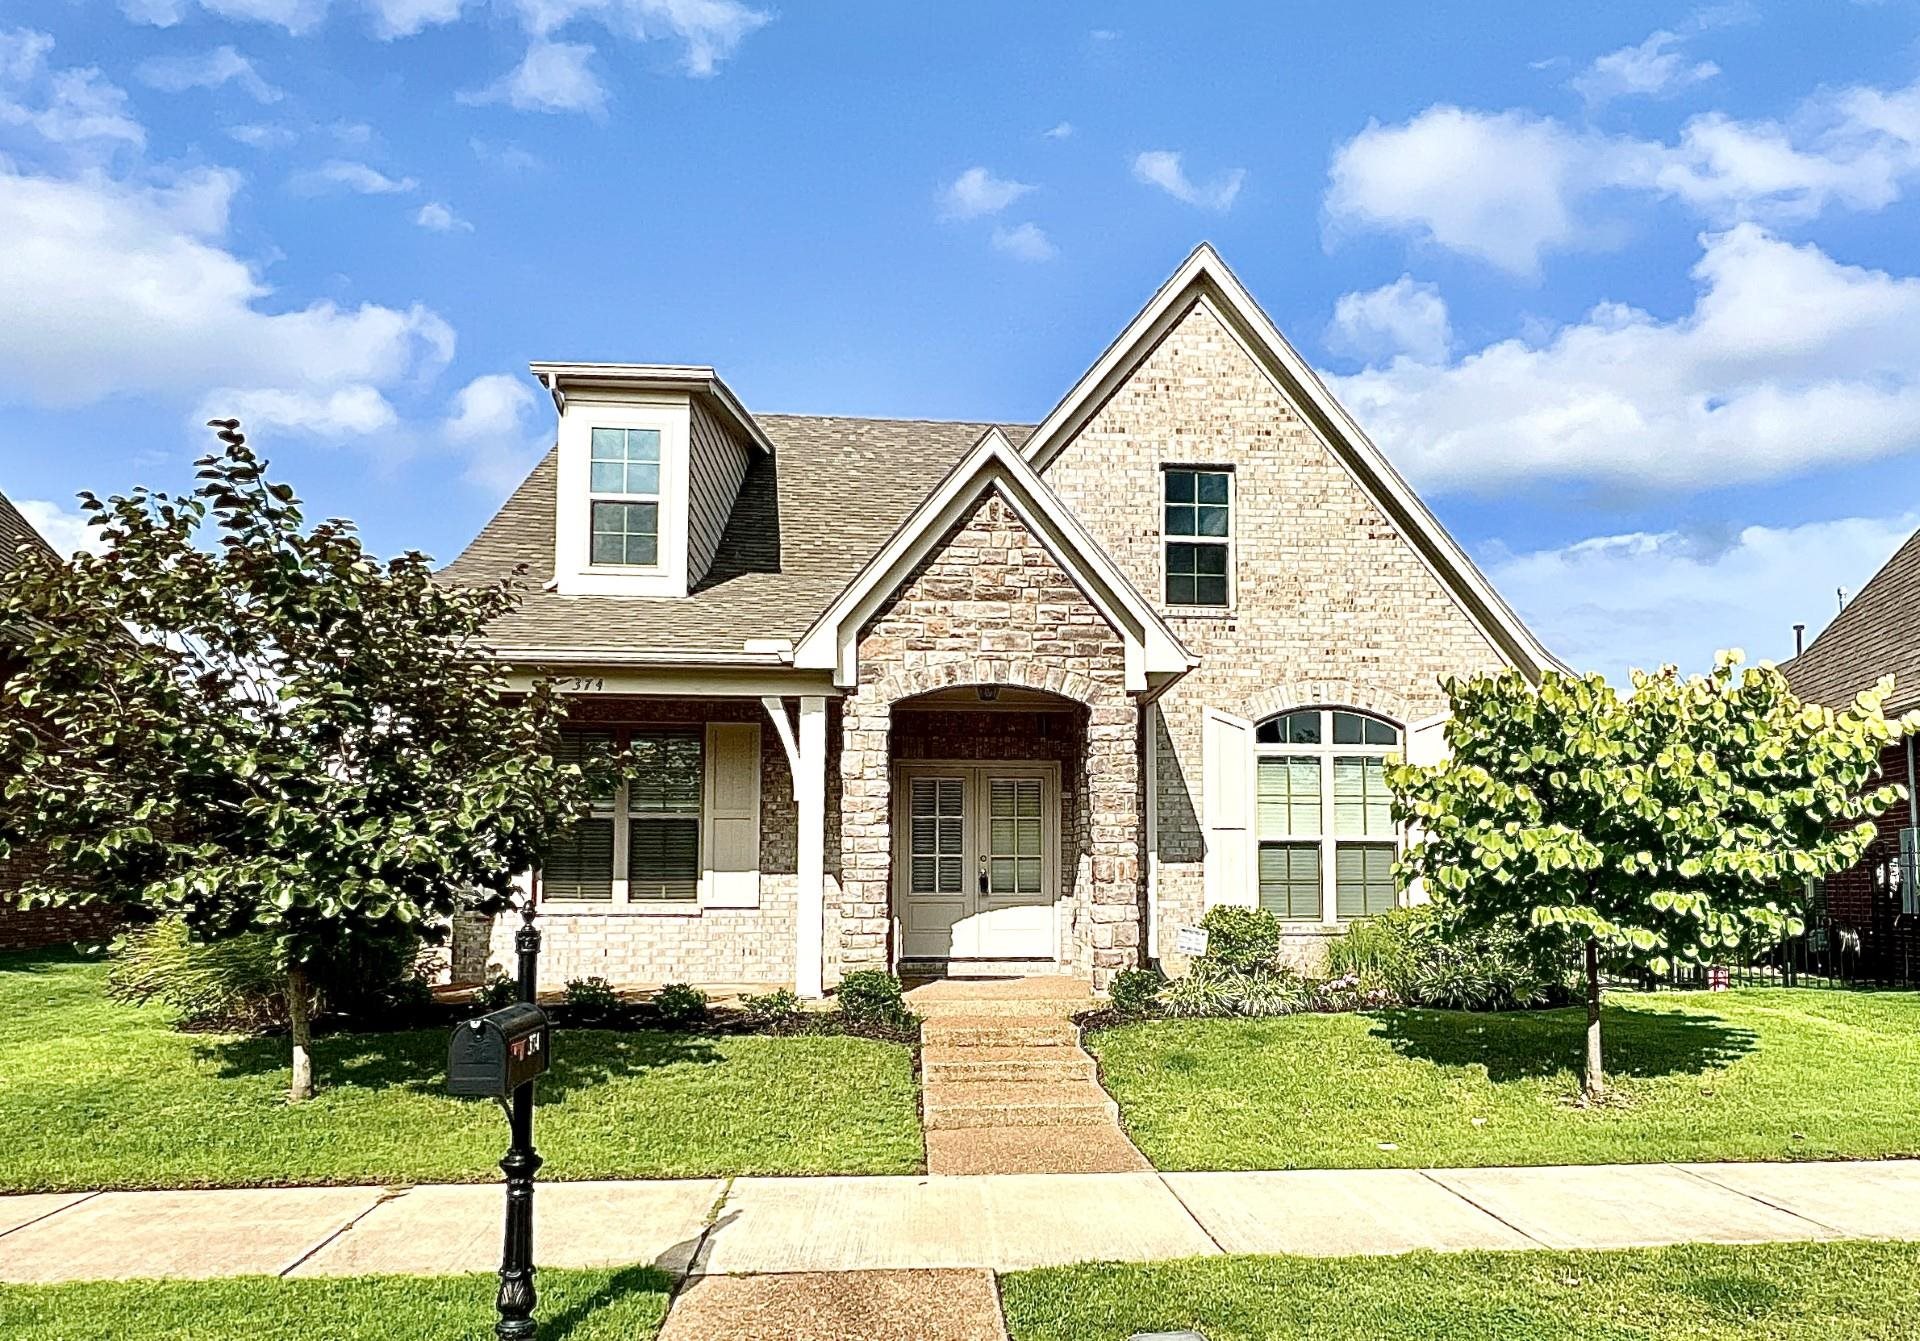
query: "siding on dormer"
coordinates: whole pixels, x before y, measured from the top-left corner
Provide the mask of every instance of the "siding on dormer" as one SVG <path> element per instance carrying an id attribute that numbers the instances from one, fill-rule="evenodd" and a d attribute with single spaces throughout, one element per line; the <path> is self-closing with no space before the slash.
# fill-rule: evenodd
<path id="1" fill-rule="evenodd" d="M 716 552 L 748 466 L 748 448 L 736 438 L 696 398 L 691 407 L 688 531 L 688 586 L 691 591 L 703 579 Z"/>

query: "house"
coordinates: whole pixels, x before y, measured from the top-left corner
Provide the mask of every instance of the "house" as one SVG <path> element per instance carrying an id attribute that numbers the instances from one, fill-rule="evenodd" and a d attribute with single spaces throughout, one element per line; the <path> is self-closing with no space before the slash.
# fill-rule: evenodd
<path id="1" fill-rule="evenodd" d="M 0 950 L 28 949 L 105 938 L 117 923 L 110 909 L 95 906 L 59 909 L 21 909 L 15 900 L 32 854 L 21 852 L 0 860 Z M 8 582 L 30 549 L 53 554 L 53 549 L 4 494 L 0 494 L 0 583 Z M 0 684 L 4 684 L 9 672 L 9 647 L 17 633 L 0 625 Z"/>
<path id="2" fill-rule="evenodd" d="M 1877 837 L 1858 866 L 1821 882 L 1811 913 L 1810 941 L 1839 954 L 1843 943 L 1857 962 L 1834 966 L 1848 974 L 1886 980 L 1920 981 L 1920 875 L 1912 855 L 1902 862 L 1903 832 L 1920 835 L 1920 763 L 1914 738 L 1910 737 L 1883 750 L 1876 786 L 1889 781 L 1907 786 L 1908 800 L 1879 817 Z M 1920 531 L 1914 533 L 1805 650 L 1781 666 L 1792 689 L 1800 698 L 1839 710 L 1884 677 L 1893 676 L 1894 690 L 1884 706 L 1889 717 L 1920 711 Z M 1904 839 L 1912 854 L 1915 838 Z"/>
<path id="3" fill-rule="evenodd" d="M 526 564 L 534 591 L 491 635 L 514 677 L 556 676 L 574 700 L 578 737 L 630 741 L 644 766 L 577 830 L 540 878 L 549 981 L 594 973 L 629 982 L 784 983 L 814 995 L 855 968 L 976 974 L 1070 973 L 1099 986 L 1144 959 L 1177 964 L 1178 933 L 1213 903 L 1260 904 L 1284 918 L 1290 954 L 1312 956 L 1349 920 L 1391 907 L 1397 843 L 1380 769 L 1390 753 L 1433 758 L 1442 748 L 1443 676 L 1514 667 L 1535 678 L 1553 660 L 1274 326 L 1210 246 L 1194 251 L 1038 425 L 755 414 L 706 366 L 533 364 L 558 413 L 557 444 L 447 572 L 454 581 L 488 582 Z M 512 962 L 505 924 L 491 929 L 491 962 Z"/>

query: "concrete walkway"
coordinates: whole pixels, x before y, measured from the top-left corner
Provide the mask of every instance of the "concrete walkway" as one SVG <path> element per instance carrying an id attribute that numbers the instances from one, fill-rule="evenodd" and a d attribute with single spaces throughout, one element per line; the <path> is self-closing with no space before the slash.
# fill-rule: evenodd
<path id="1" fill-rule="evenodd" d="M 1010 1270 L 1091 1260 L 1145 1261 L 1229 1253 L 1340 1255 L 1432 1250 L 1632 1247 L 1698 1241 L 1737 1243 L 1840 1238 L 1920 1239 L 1920 1160 L 1857 1163 L 1644 1165 L 1506 1169 L 780 1178 L 541 1184 L 537 1200 L 537 1260 L 552 1267 L 655 1263 L 677 1274 L 707 1275 L 895 1270 Z M 20 1283 L 75 1279 L 487 1271 L 497 1266 L 503 1193 L 496 1185 L 26 1195 L 0 1198 L 0 1281 Z"/>

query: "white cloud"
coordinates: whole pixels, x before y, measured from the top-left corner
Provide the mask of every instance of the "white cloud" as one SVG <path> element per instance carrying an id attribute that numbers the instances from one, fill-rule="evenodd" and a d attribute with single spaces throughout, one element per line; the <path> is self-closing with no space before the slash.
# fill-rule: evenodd
<path id="1" fill-rule="evenodd" d="M 373 13 L 376 34 L 385 38 L 394 38 L 414 35 L 427 27 L 444 25 L 459 20 L 464 6 L 464 0 L 366 0 Z"/>
<path id="2" fill-rule="evenodd" d="M 157 90 L 177 93 L 192 89 L 215 89 L 232 82 L 258 102 L 265 104 L 279 101 L 284 94 L 264 79 L 251 60 L 229 44 L 205 52 L 151 58 L 137 68 L 139 80 Z"/>
<path id="3" fill-rule="evenodd" d="M 294 175 L 288 185 L 299 194 L 320 195 L 343 191 L 363 195 L 403 194 L 416 190 L 418 183 L 414 178 L 392 178 L 364 163 L 347 160 L 329 160 L 319 167 Z"/>
<path id="4" fill-rule="evenodd" d="M 477 376 L 457 393 L 440 431 L 448 444 L 467 458 L 466 478 L 501 493 L 519 483 L 535 460 L 551 445 L 551 430 L 529 426 L 540 400 L 523 379 L 503 374 Z"/>
<path id="5" fill-rule="evenodd" d="M 348 309 L 326 301 L 293 308 L 271 304 L 271 288 L 225 245 L 229 207 L 239 181 L 232 173 L 203 169 L 181 174 L 167 187 L 111 180 L 95 172 L 68 179 L 30 175 L 0 162 L 0 311 L 0 400 L 66 407 L 124 393 L 157 393 L 192 404 L 213 386 L 265 387 L 319 393 L 351 385 L 390 386 L 431 376 L 451 359 L 455 334 L 445 321 L 426 307 L 395 308 L 368 303 Z"/>
<path id="6" fill-rule="evenodd" d="M 257 149 L 284 148 L 296 142 L 298 136 L 291 128 L 273 124 L 252 123 L 230 126 L 225 130 L 229 137 L 239 143 Z"/>
<path id="7" fill-rule="evenodd" d="M 1032 222 L 1024 222 L 1012 227 L 995 227 L 991 237 L 992 247 L 1021 261 L 1036 262 L 1050 260 L 1057 254 L 1057 249 L 1044 231 Z"/>
<path id="8" fill-rule="evenodd" d="M 63 555 L 70 555 L 77 551 L 97 551 L 101 546 L 99 529 L 87 525 L 87 515 L 77 509 L 64 508 L 55 502 L 23 498 L 12 500 L 20 513 L 55 550 Z"/>
<path id="9" fill-rule="evenodd" d="M 1899 90 L 1853 88 L 1808 99 L 1786 123 L 1738 120 L 1716 112 L 1690 118 L 1671 143 L 1575 130 L 1551 118 L 1517 110 L 1489 113 L 1440 104 L 1399 125 L 1369 125 L 1334 151 L 1326 207 L 1330 226 L 1406 233 L 1523 275 L 1534 274 L 1546 252 L 1611 245 L 1623 234 L 1605 216 L 1606 204 L 1646 195 L 1676 200 L 1719 227 L 1749 219 L 1776 226 L 1812 218 L 1830 208 L 1877 210 L 1897 200 L 1920 171 L 1920 80 Z"/>
<path id="10" fill-rule="evenodd" d="M 17 125 L 56 145 L 142 148 L 146 132 L 128 109 L 126 94 L 94 67 L 51 68 L 48 58 L 55 41 L 49 34 L 29 29 L 0 30 L 0 125 Z"/>
<path id="11" fill-rule="evenodd" d="M 683 45 L 682 66 L 688 74 L 698 77 L 712 76 L 721 61 L 732 56 L 744 39 L 771 21 L 772 14 L 736 0 L 514 0 L 525 29 L 542 41 L 572 22 L 585 18 L 597 20 L 611 33 L 636 40 L 679 40 Z"/>
<path id="12" fill-rule="evenodd" d="M 1364 358 L 1377 359 L 1403 355 L 1425 363 L 1444 361 L 1452 339 L 1448 309 L 1436 286 L 1404 275 L 1392 283 L 1370 291 L 1345 293 L 1337 300 L 1327 339 L 1332 348 Z"/>
<path id="13" fill-rule="evenodd" d="M 449 206 L 440 202 L 430 202 L 421 206 L 414 217 L 415 224 L 428 231 L 446 233 L 461 231 L 472 232 L 472 224 L 456 215 Z"/>
<path id="14" fill-rule="evenodd" d="M 1793 654 L 1793 623 L 1805 623 L 1809 640 L 1836 613 L 1836 587 L 1855 593 L 1920 523 L 1920 512 L 1888 517 L 1856 517 L 1783 527 L 1710 528 L 1596 537 L 1561 548 L 1490 556 L 1488 576 L 1550 647 L 1576 668 L 1601 670 L 1624 685 L 1629 667 L 1649 668 L 1671 660 L 1687 670 L 1706 670 L 1718 649 L 1739 646 L 1751 660 L 1783 661 Z"/>
<path id="15" fill-rule="evenodd" d="M 209 392 L 191 418 L 197 423 L 216 418 L 238 418 L 249 433 L 271 430 L 337 440 L 392 430 L 399 424 L 399 416 L 383 394 L 373 386 L 358 384 L 317 392 L 264 388 L 249 389 L 225 388 Z"/>
<path id="16" fill-rule="evenodd" d="M 595 52 L 591 44 L 539 41 L 532 43 L 521 63 L 485 89 L 458 95 L 460 101 L 471 104 L 504 102 L 518 109 L 554 113 L 578 112 L 596 116 L 603 114 L 610 95 L 588 64 Z"/>
<path id="17" fill-rule="evenodd" d="M 1403 360 L 1332 381 L 1346 403 L 1409 475 L 1428 487 L 1490 490 L 1550 478 L 1580 479 L 1628 489 L 1701 488 L 1768 480 L 1920 449 L 1920 280 L 1840 264 L 1813 245 L 1794 246 L 1749 223 L 1702 238 L 1703 254 L 1691 273 L 1700 288 L 1691 311 L 1669 322 L 1621 304 L 1601 303 L 1582 321 L 1533 340 L 1509 339 L 1440 365 Z"/>
<path id="18" fill-rule="evenodd" d="M 1682 39 L 1672 31 L 1662 30 L 1650 34 L 1643 42 L 1601 56 L 1571 82 L 1571 86 L 1592 104 L 1623 96 L 1660 97 L 1713 78 L 1721 72 L 1713 61 L 1694 61 L 1681 50 Z"/>
<path id="19" fill-rule="evenodd" d="M 229 19 L 257 22 L 281 27 L 296 35 L 306 32 L 324 20 L 328 7 L 328 0 L 198 0 L 199 6 L 210 13 Z M 122 11 L 132 20 L 160 27 L 170 27 L 180 23 L 190 0 L 121 0 Z"/>
<path id="20" fill-rule="evenodd" d="M 939 194 L 944 215 L 954 218 L 970 218 L 998 213 L 1035 189 L 1032 185 L 996 176 L 985 166 L 974 166 L 964 171 Z"/>
<path id="21" fill-rule="evenodd" d="M 1075 129 L 1071 122 L 1063 120 L 1043 132 L 1043 137 L 1051 139 L 1064 139 L 1072 136 Z"/>
<path id="22" fill-rule="evenodd" d="M 1226 171 L 1205 184 L 1195 183 L 1187 177 L 1182 164 L 1182 154 L 1176 151 L 1157 150 L 1138 153 L 1131 167 L 1136 180 L 1159 188 L 1182 202 L 1212 211 L 1223 212 L 1230 209 L 1245 180 L 1246 169 L 1237 168 Z"/>

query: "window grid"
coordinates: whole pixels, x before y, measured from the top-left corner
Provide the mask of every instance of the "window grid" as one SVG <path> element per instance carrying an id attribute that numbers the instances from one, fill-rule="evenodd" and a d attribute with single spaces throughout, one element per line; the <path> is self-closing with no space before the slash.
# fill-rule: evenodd
<path id="1" fill-rule="evenodd" d="M 659 429 L 597 428 L 591 429 L 589 470 L 590 562 L 596 566 L 659 567 L 659 507 L 661 459 L 661 433 Z"/>
<path id="2" fill-rule="evenodd" d="M 1166 605 L 1172 606 L 1225 608 L 1231 604 L 1232 472 L 1193 468 L 1168 468 L 1163 473 L 1163 549 Z"/>
<path id="3" fill-rule="evenodd" d="M 540 873 L 543 898 L 556 901 L 614 906 L 638 902 L 691 902 L 699 896 L 705 734 L 698 728 L 635 728 L 619 733 L 609 730 L 566 730 L 558 755 L 565 761 L 584 762 L 596 752 L 610 751 L 624 734 L 633 760 L 627 776 L 594 797 L 592 813 L 557 843 Z"/>
<path id="4" fill-rule="evenodd" d="M 1266 719 L 1255 727 L 1259 904 L 1283 920 L 1312 922 L 1343 921 L 1387 911 L 1398 902 L 1391 869 L 1399 850 L 1384 773 L 1386 758 L 1400 749 L 1400 730 L 1389 722 L 1357 711 L 1324 707 L 1295 710 Z"/>

